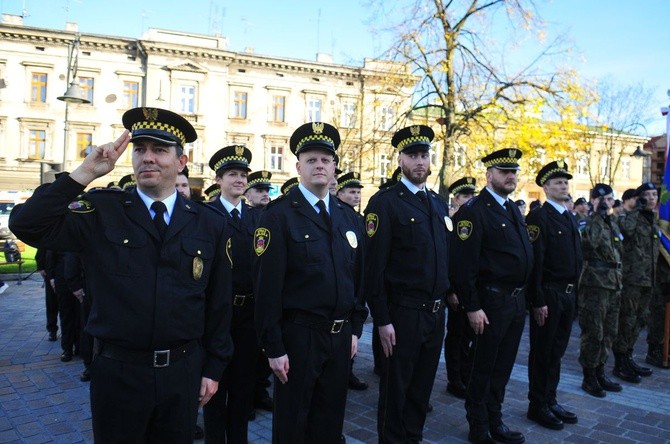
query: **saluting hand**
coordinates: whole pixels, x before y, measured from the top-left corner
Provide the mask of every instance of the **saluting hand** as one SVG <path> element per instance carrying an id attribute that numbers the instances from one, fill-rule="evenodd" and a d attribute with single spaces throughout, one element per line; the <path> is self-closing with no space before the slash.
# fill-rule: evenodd
<path id="1" fill-rule="evenodd" d="M 94 180 L 107 174 L 114 169 L 115 164 L 130 142 L 130 134 L 127 129 L 115 142 L 111 142 L 100 146 L 93 147 L 80 166 L 75 169 L 70 175 L 72 179 L 85 186 L 89 184 Z"/>
<path id="2" fill-rule="evenodd" d="M 533 308 L 533 316 L 537 324 L 541 327 L 544 325 L 545 321 L 548 316 L 548 308 L 545 304 L 545 306 L 536 308 Z"/>
<path id="3" fill-rule="evenodd" d="M 278 378 L 283 385 L 288 381 L 289 359 L 286 354 L 282 356 L 277 358 L 268 358 L 270 368 L 273 372 Z"/>
<path id="4" fill-rule="evenodd" d="M 489 325 L 488 319 L 484 311 L 481 309 L 476 311 L 467 313 L 468 319 L 471 327 L 477 335 L 482 334 L 484 330 L 485 325 Z"/>
<path id="5" fill-rule="evenodd" d="M 378 327 L 379 331 L 381 345 L 384 353 L 387 358 L 391 356 L 393 351 L 393 348 L 396 344 L 396 339 L 395 332 L 394 328 L 392 324 L 388 324 L 383 326 Z"/>

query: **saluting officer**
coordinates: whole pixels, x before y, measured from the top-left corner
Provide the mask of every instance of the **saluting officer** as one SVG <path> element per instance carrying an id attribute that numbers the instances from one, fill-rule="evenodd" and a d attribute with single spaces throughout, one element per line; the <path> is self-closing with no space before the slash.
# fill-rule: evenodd
<path id="1" fill-rule="evenodd" d="M 322 122 L 311 122 L 296 128 L 290 140 L 290 149 L 298 158 L 297 169 L 301 181 L 284 196 L 270 202 L 262 214 L 254 238 L 257 271 L 256 288 L 256 326 L 261 345 L 276 377 L 274 387 L 273 442 L 292 444 L 307 442 L 339 443 L 342 438 L 350 360 L 355 353 L 367 311 L 362 304 L 359 288 L 362 270 L 362 229 L 354 211 L 331 196 L 327 187 L 335 171 L 334 154 L 340 143 L 339 132 L 332 126 Z"/>
<path id="2" fill-rule="evenodd" d="M 534 265 L 528 296 L 533 318 L 530 322 L 530 350 L 528 367 L 529 377 L 529 399 L 528 418 L 547 428 L 558 430 L 563 429 L 564 423 L 575 424 L 578 420 L 575 414 L 563 408 L 557 401 L 557 388 L 560 377 L 561 359 L 568 345 L 575 313 L 576 286 L 580 275 L 583 263 L 579 231 L 575 218 L 566 207 L 565 203 L 569 197 L 568 182 L 572 178 L 565 161 L 553 161 L 541 168 L 536 177 L 536 184 L 544 189 L 546 200 L 544 205 L 531 211 L 526 219 L 528 232 L 534 251 Z"/>
<path id="3" fill-rule="evenodd" d="M 471 328 L 463 305 L 455 293 L 450 292 L 447 297 L 448 312 L 447 319 L 447 331 L 444 343 L 444 354 L 448 380 L 446 391 L 458 398 L 465 399 L 467 382 L 469 378 L 470 367 L 469 354 L 471 345 L 474 339 L 474 335 Z M 472 177 L 464 177 L 452 183 L 449 188 L 449 193 L 453 195 L 452 206 L 449 211 L 452 218 L 459 208 L 469 201 L 476 194 L 476 179 Z"/>
<path id="4" fill-rule="evenodd" d="M 78 168 L 37 192 L 11 215 L 10 227 L 24 242 L 44 248 L 79 251 L 87 269 L 87 286 L 94 296 L 86 331 L 96 339 L 96 354 L 90 366 L 92 423 L 95 442 L 155 442 L 192 443 L 198 405 L 207 403 L 217 389 L 219 380 L 232 353 L 232 345 L 229 334 L 231 265 L 225 254 L 225 247 L 229 237 L 224 219 L 216 210 L 184 199 L 175 189 L 176 175 L 188 162 L 183 147 L 197 138 L 195 130 L 183 117 L 169 111 L 155 108 L 134 108 L 123 114 L 123 125 L 133 133 L 124 132 L 115 142 L 95 147 Z M 132 161 L 137 187 L 128 191 L 104 190 L 89 193 L 72 202 L 92 181 L 112 171 L 129 142 L 133 142 Z"/>
<path id="5" fill-rule="evenodd" d="M 367 240 L 366 245 L 365 291 L 380 337 L 385 359 L 382 365 L 378 410 L 378 440 L 385 443 L 416 442 L 421 440 L 444 335 L 444 302 L 449 288 L 448 233 L 453 227 L 446 202 L 439 196 L 426 188 L 426 180 L 430 172 L 430 144 L 434 136 L 432 129 L 421 124 L 400 129 L 392 138 L 392 145 L 399 151 L 398 160 L 403 176 L 398 183 L 379 192 L 371 199 L 365 211 Z"/>
<path id="6" fill-rule="evenodd" d="M 508 197 L 517 187 L 519 160 L 523 153 L 518 149 L 510 148 L 496 151 L 481 159 L 486 167 L 486 187 L 475 197 L 462 206 L 455 215 L 456 236 L 451 249 L 451 278 L 457 294 L 467 313 L 470 325 L 476 335 L 472 350 L 472 366 L 470 379 L 467 389 L 465 406 L 470 427 L 469 441 L 479 443 L 493 442 L 520 443 L 525 441 L 523 434 L 509 429 L 502 420 L 501 405 L 517 352 L 525 321 L 526 306 L 525 295 L 533 264 L 533 255 L 524 220 L 518 208 Z"/>
<path id="7" fill-rule="evenodd" d="M 223 213 L 231 230 L 231 240 L 226 249 L 226 253 L 231 260 L 233 267 L 232 291 L 228 296 L 233 307 L 231 334 L 234 347 L 233 357 L 225 372 L 224 381 L 218 392 L 203 409 L 205 430 L 205 439 L 207 443 L 247 443 L 249 413 L 252 409 L 257 350 L 254 326 L 254 302 L 252 272 L 252 246 L 255 224 L 250 209 L 241 198 L 247 187 L 247 178 L 252 155 L 249 149 L 241 145 L 231 145 L 219 150 L 210 158 L 209 165 L 216 175 L 215 180 L 220 187 L 220 196 L 210 204 Z"/>

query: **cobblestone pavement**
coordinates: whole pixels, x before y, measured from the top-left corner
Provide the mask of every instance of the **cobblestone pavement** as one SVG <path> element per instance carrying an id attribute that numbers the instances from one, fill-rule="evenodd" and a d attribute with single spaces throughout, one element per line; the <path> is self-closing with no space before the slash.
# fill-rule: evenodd
<path id="1" fill-rule="evenodd" d="M 60 363 L 60 342 L 48 342 L 45 324 L 44 292 L 39 278 L 34 275 L 20 286 L 9 280 L 10 287 L 0 298 L 0 443 L 37 443 L 50 442 L 65 443 L 92 442 L 88 385 L 78 380 L 84 364 L 78 358 L 68 363 Z M 577 361 L 579 328 L 576 322 L 567 355 L 563 361 L 563 372 L 559 390 L 559 402 L 575 411 L 579 417 L 579 423 L 558 431 L 545 429 L 526 419 L 528 337 L 526 328 L 503 407 L 504 419 L 509 426 L 524 432 L 527 443 L 670 443 L 670 371 L 655 369 L 653 375 L 636 385 L 625 383 L 622 393 L 609 393 L 605 399 L 597 399 L 586 394 L 580 389 L 581 371 Z M 359 344 L 359 354 L 355 363 L 355 374 L 370 383 L 370 388 L 362 392 L 350 391 L 345 427 L 348 443 L 376 443 L 376 408 L 378 378 L 372 373 L 372 357 L 370 345 L 370 324 L 366 324 L 365 333 Z M 443 363 L 439 368 L 431 400 L 435 410 L 428 415 L 423 442 L 438 443 L 467 443 L 467 427 L 462 401 L 445 393 L 446 377 Z M 258 411 L 256 420 L 249 424 L 249 443 L 270 443 L 271 417 L 270 413 Z M 637 361 L 643 361 L 646 348 L 643 332 L 635 350 Z"/>

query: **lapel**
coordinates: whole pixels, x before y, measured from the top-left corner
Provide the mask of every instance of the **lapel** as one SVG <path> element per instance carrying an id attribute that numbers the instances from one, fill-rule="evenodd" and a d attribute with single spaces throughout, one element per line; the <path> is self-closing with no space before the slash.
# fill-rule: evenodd
<path id="1" fill-rule="evenodd" d="M 331 196 L 330 201 L 330 208 L 331 224 L 333 233 L 339 232 L 340 228 L 345 221 L 345 217 L 344 212 L 345 208 L 344 205 L 347 205 L 335 197 Z"/>
<path id="2" fill-rule="evenodd" d="M 160 236 L 152 220 L 148 209 L 135 190 L 127 193 L 123 204 L 127 217 L 146 231 L 157 240 L 159 240 Z"/>
<path id="3" fill-rule="evenodd" d="M 421 200 L 406 187 L 404 183 L 399 182 L 396 186 L 396 191 L 401 199 L 426 214 L 430 214 L 428 210 Z M 429 197 L 429 199 L 431 194 L 427 193 Z"/>
<path id="4" fill-rule="evenodd" d="M 291 189 L 286 197 L 290 200 L 291 207 L 304 216 L 309 219 L 326 232 L 330 231 L 328 227 L 321 217 L 306 199 L 298 187 Z M 333 199 L 331 195 L 329 206 L 333 207 Z M 331 211 L 331 218 L 332 216 L 332 209 Z"/>
<path id="5" fill-rule="evenodd" d="M 178 193 L 173 212 L 165 236 L 164 243 L 181 231 L 186 225 L 192 221 L 197 213 L 196 204 L 186 200 Z"/>
<path id="6" fill-rule="evenodd" d="M 222 212 L 226 220 L 228 226 L 239 232 L 243 231 L 243 222 L 247 212 L 247 208 L 242 204 L 242 213 L 240 214 L 240 218 L 239 223 L 234 223 L 233 218 L 224 206 L 222 202 L 220 196 L 212 204 L 221 212 Z"/>
<path id="7" fill-rule="evenodd" d="M 567 229 L 572 230 L 574 221 L 568 221 L 563 214 L 561 214 L 557 211 L 555 207 L 547 202 L 544 202 L 543 206 L 551 218 L 556 221 L 560 224 Z"/>
<path id="8" fill-rule="evenodd" d="M 480 196 L 485 197 L 487 206 L 491 208 L 495 213 L 502 217 L 503 217 L 512 222 L 515 223 L 515 221 L 512 216 L 512 215 L 507 212 L 498 202 L 485 187 L 480 193 Z"/>

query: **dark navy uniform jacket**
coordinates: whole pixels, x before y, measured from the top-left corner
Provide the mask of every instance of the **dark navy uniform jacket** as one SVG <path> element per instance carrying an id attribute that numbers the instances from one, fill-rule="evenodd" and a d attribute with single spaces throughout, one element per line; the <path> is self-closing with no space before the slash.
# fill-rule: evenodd
<path id="1" fill-rule="evenodd" d="M 261 345 L 269 359 L 286 355 L 281 332 L 282 322 L 289 313 L 302 313 L 327 321 L 349 318 L 351 322 L 353 333 L 360 337 L 367 312 L 362 302 L 360 289 L 363 260 L 363 241 L 360 223 L 354 211 L 331 195 L 329 205 L 332 230 L 328 229 L 325 221 L 307 201 L 299 188 L 295 186 L 288 194 L 270 202 L 261 213 L 259 224 L 254 241 L 254 247 L 257 255 L 255 291 L 256 299 L 256 327 Z"/>
<path id="2" fill-rule="evenodd" d="M 490 285 L 514 288 L 522 287 L 528 283 L 533 265 L 533 253 L 523 217 L 515 203 L 509 201 L 514 214 L 509 214 L 484 187 L 479 195 L 471 199 L 454 215 L 455 235 L 451 250 L 451 279 L 457 294 L 467 312 L 472 312 L 481 309 L 480 292 L 483 287 Z"/>
<path id="3" fill-rule="evenodd" d="M 173 348 L 191 340 L 199 340 L 206 352 L 202 376 L 218 380 L 232 354 L 232 343 L 229 332 L 231 312 L 230 292 L 231 267 L 224 250 L 229 237 L 223 216 L 208 206 L 197 204 L 178 196 L 163 243 L 147 209 L 136 191 L 102 191 L 89 193 L 73 201 L 85 188 L 65 174 L 52 184 L 37 191 L 24 205 L 16 207 L 10 218 L 11 229 L 23 241 L 39 248 L 80 252 L 87 270 L 87 286 L 95 296 L 86 330 L 92 336 L 128 349 L 147 351 Z"/>
<path id="4" fill-rule="evenodd" d="M 448 272 L 449 268 L 449 231 L 453 226 L 449 218 L 447 204 L 440 196 L 431 191 L 426 192 L 432 209 L 430 213 L 423 202 L 405 187 L 404 183 L 400 182 L 376 193 L 370 201 L 365 211 L 366 239 L 365 293 L 376 325 L 381 326 L 391 323 L 388 306 L 393 300 L 394 296 L 429 300 L 444 299 L 450 287 Z"/>
<path id="5" fill-rule="evenodd" d="M 534 252 L 534 267 L 528 292 L 530 307 L 542 307 L 546 305 L 542 283 L 572 284 L 577 285 L 583 264 L 583 260 L 579 230 L 575 217 L 568 211 L 561 215 L 550 202 L 546 202 L 541 206 L 530 212 L 526 219 L 528 233 L 531 240 Z"/>

